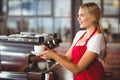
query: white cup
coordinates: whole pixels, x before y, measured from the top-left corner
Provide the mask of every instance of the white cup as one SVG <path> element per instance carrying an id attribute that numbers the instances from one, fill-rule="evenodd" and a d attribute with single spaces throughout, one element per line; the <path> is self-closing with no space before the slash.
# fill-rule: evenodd
<path id="1" fill-rule="evenodd" d="M 45 49 L 43 45 L 34 45 L 34 52 L 36 53 L 40 53 L 44 51 Z"/>
<path id="2" fill-rule="evenodd" d="M 46 69 L 47 67 L 47 66 L 46 62 L 38 62 L 38 64 L 37 64 L 39 69 L 42 70 Z"/>

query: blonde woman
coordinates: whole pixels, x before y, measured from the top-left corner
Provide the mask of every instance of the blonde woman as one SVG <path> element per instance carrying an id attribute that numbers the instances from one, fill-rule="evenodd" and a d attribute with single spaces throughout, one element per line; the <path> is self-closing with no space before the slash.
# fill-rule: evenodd
<path id="1" fill-rule="evenodd" d="M 81 5 L 79 10 L 78 13 L 78 17 L 77 19 L 80 25 L 80 28 L 84 28 L 87 30 L 82 30 L 78 31 L 74 38 L 73 42 L 71 46 L 67 52 L 65 56 L 60 55 L 58 54 L 54 51 L 45 47 L 47 49 L 41 54 L 36 55 L 42 57 L 40 58 L 49 59 L 53 59 L 59 63 L 61 65 L 70 71 L 74 74 L 74 80 L 105 80 L 105 77 L 103 68 L 100 62 L 99 61 L 100 59 L 103 59 L 105 51 L 106 42 L 105 41 L 104 35 L 102 29 L 102 27 L 100 25 L 100 17 L 101 17 L 100 13 L 100 9 L 96 3 L 88 3 Z M 102 58 L 101 57 L 102 54 Z"/>

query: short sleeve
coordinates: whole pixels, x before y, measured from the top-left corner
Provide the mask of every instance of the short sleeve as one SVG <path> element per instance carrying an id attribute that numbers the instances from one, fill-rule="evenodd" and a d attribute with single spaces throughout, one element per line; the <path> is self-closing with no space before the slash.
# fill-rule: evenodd
<path id="1" fill-rule="evenodd" d="M 100 53 L 104 51 L 105 45 L 104 39 L 102 35 L 103 34 L 96 34 L 92 37 L 91 38 L 88 42 L 87 45 L 87 49 L 88 51 L 92 51 L 98 54 L 99 56 L 100 54 Z"/>
<path id="2" fill-rule="evenodd" d="M 73 40 L 74 43 L 76 43 L 84 33 L 86 30 L 80 30 L 82 31 L 78 31 L 75 36 Z"/>

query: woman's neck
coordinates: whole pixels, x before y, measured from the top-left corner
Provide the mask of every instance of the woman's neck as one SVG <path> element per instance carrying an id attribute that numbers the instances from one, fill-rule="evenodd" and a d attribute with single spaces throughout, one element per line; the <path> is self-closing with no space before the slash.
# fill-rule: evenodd
<path id="1" fill-rule="evenodd" d="M 87 28 L 86 29 L 87 31 L 85 35 L 87 37 L 89 37 L 96 28 L 95 26 Z"/>

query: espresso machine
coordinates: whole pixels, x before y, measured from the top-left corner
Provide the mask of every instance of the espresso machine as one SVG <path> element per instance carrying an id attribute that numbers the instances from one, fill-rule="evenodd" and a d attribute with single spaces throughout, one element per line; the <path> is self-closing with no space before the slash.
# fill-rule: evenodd
<path id="1" fill-rule="evenodd" d="M 55 75 L 54 77 L 54 71 L 58 64 L 56 61 L 52 60 L 45 60 L 39 57 L 38 57 L 31 53 L 34 49 L 34 45 L 44 45 L 51 49 L 53 49 L 60 45 L 58 44 L 62 42 L 60 38 L 58 38 L 56 33 L 52 34 L 40 34 L 32 33 L 22 32 L 19 34 L 15 34 L 7 36 L 0 36 L 0 80 L 57 80 L 56 77 Z"/>

